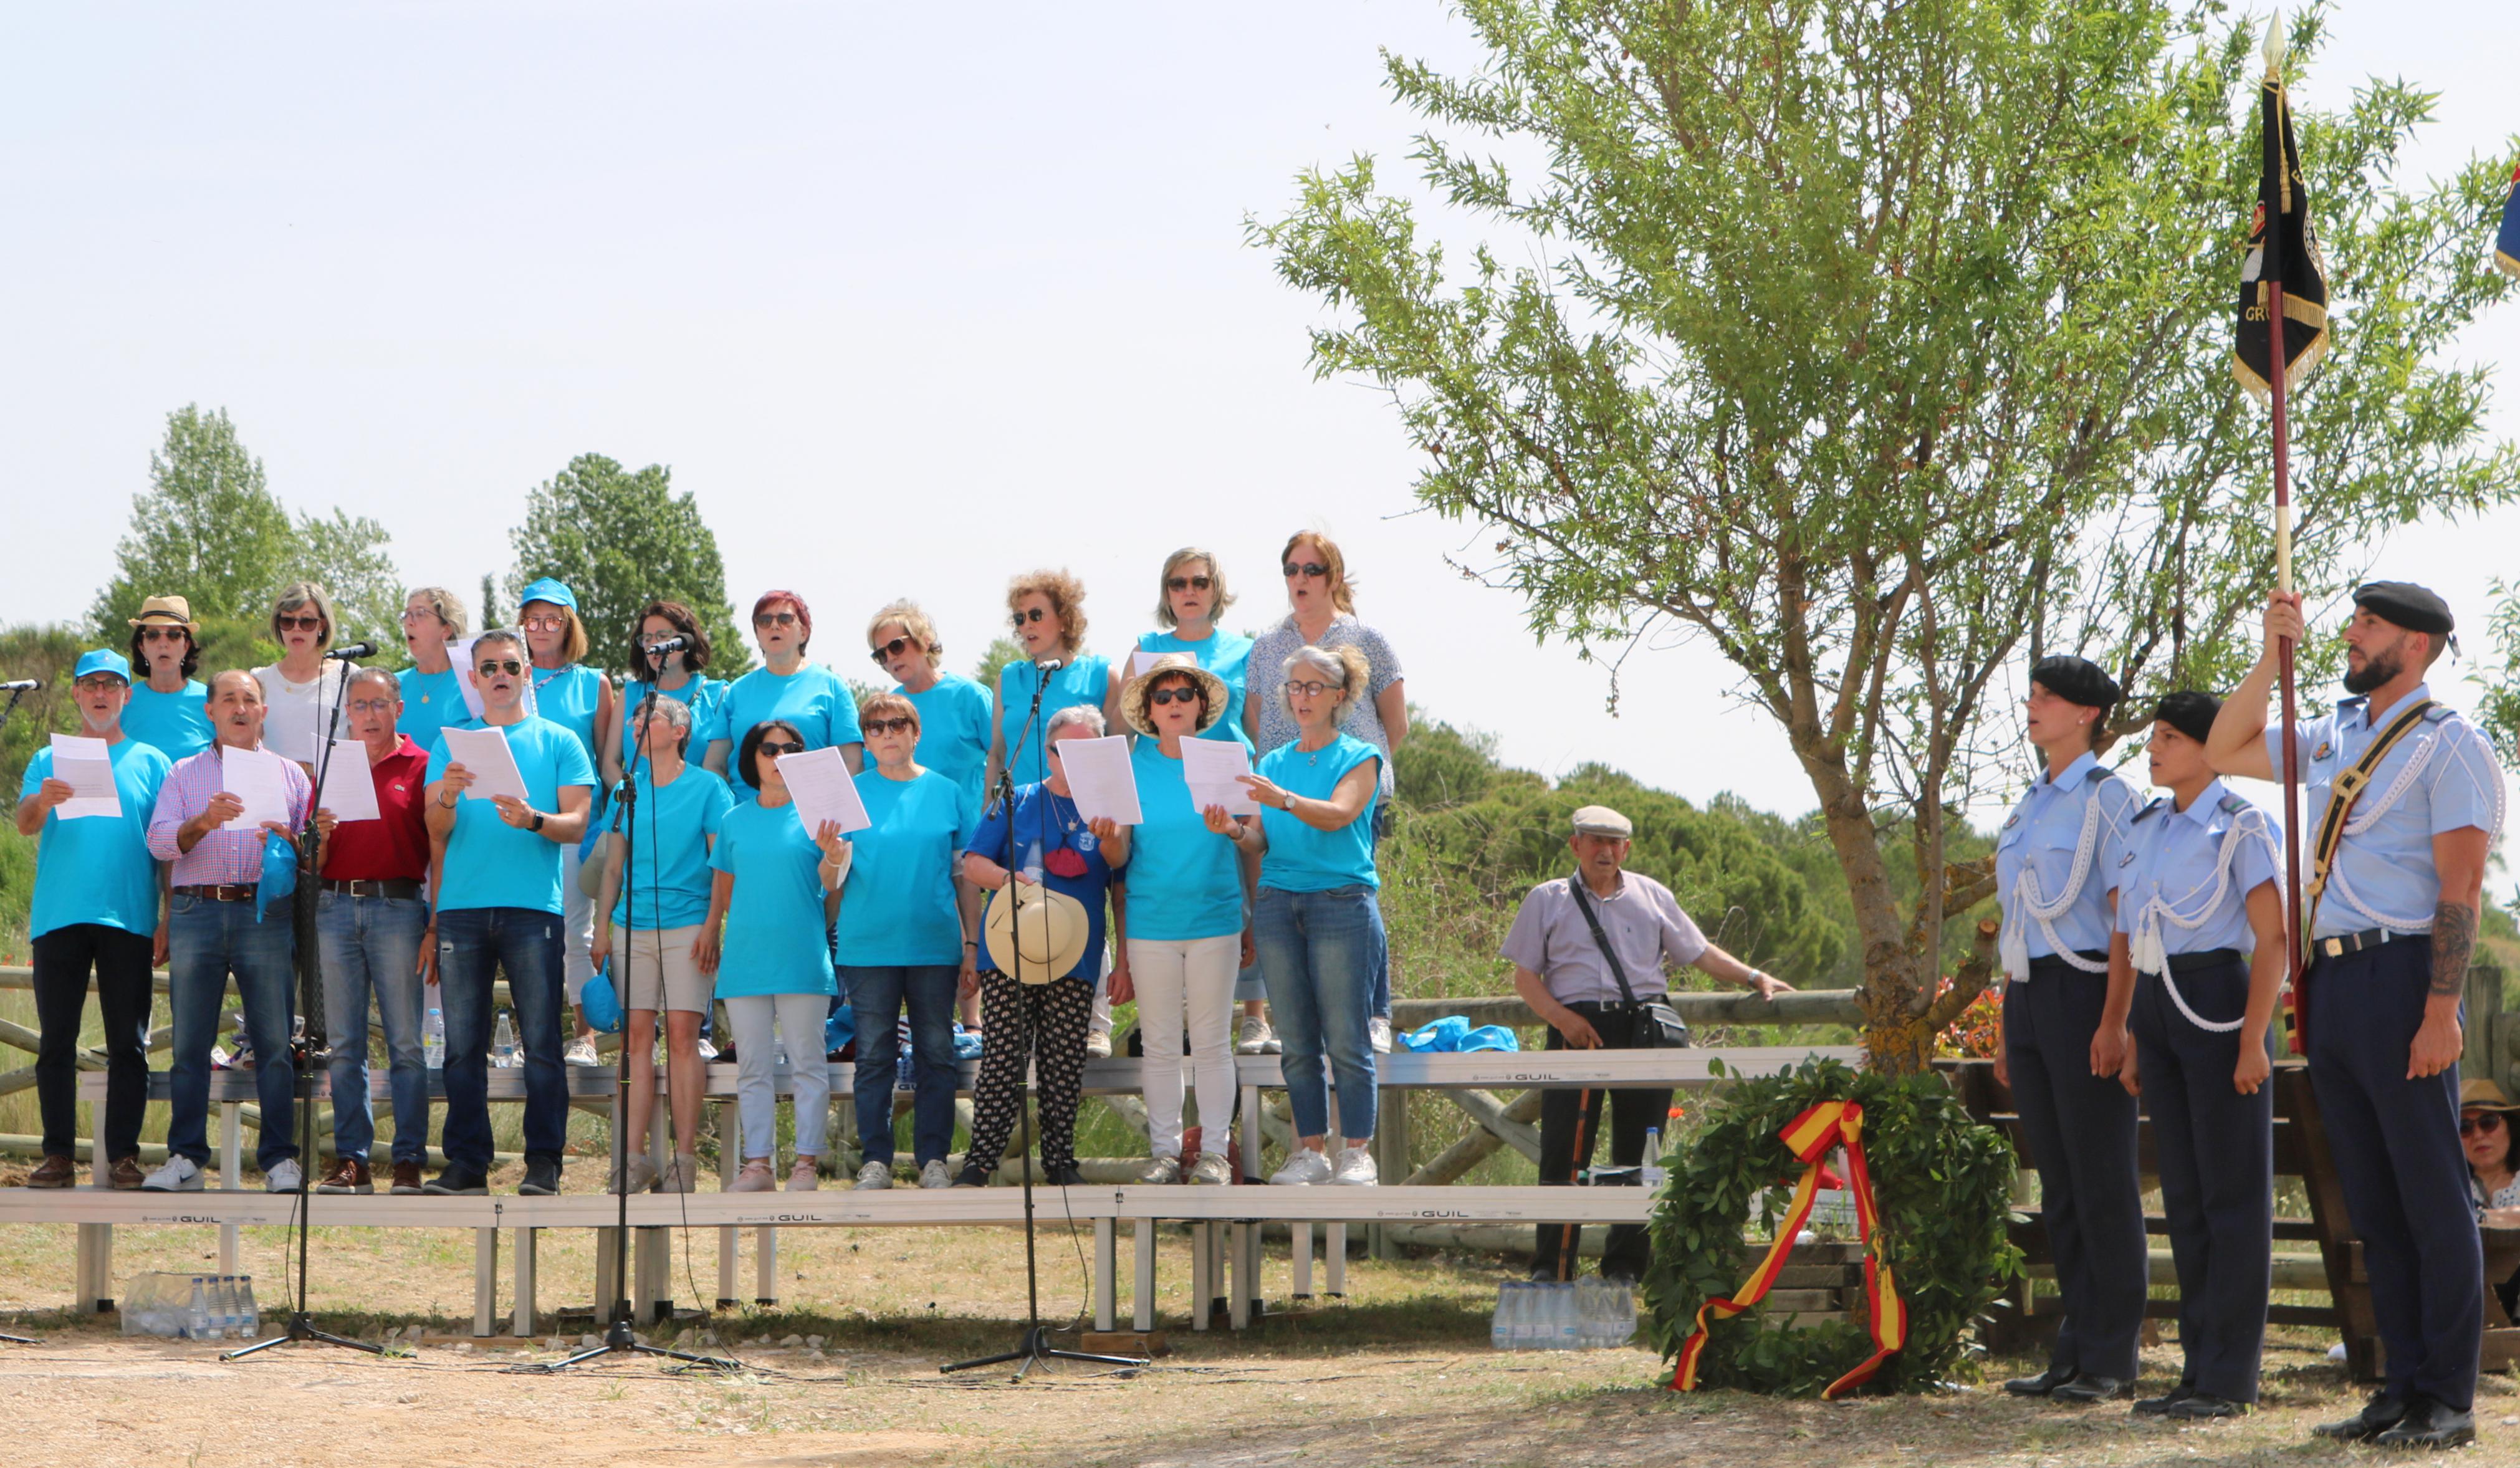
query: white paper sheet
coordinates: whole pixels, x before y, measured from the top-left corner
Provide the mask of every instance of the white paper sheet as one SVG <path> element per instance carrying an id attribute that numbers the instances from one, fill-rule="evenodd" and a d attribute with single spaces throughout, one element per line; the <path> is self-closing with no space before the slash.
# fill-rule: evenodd
<path id="1" fill-rule="evenodd" d="M 838 748 L 828 747 L 803 753 L 778 756 L 776 764 L 797 807 L 802 824 L 809 835 L 818 835 L 824 822 L 835 820 L 842 835 L 871 827 L 872 821 Z"/>
<path id="2" fill-rule="evenodd" d="M 1165 652 L 1139 650 L 1132 653 L 1128 662 L 1127 672 L 1129 678 L 1133 679 L 1144 674 L 1160 658 L 1173 655 Z"/>
<path id="3" fill-rule="evenodd" d="M 456 682 L 470 717 L 476 720 L 482 717 L 483 708 L 479 693 L 471 680 L 472 671 L 477 665 L 472 656 L 472 648 L 478 637 L 467 637 L 450 644 L 450 662 L 459 670 Z M 538 700 L 534 691 L 533 670 L 528 660 L 520 657 L 518 661 L 527 664 L 520 677 L 522 692 L 521 706 L 527 715 L 538 715 Z"/>
<path id="4" fill-rule="evenodd" d="M 220 789 L 242 801 L 245 809 L 222 828 L 229 830 L 252 830 L 269 821 L 292 827 L 287 775 L 288 759 L 267 751 L 220 748 Z"/>
<path id="5" fill-rule="evenodd" d="M 1229 813 L 1242 817 L 1261 813 L 1249 788 L 1238 778 L 1252 772 L 1247 749 L 1238 740 L 1185 739 L 1180 742 L 1184 763 L 1184 776 L 1193 807 L 1202 813 L 1212 805 L 1223 805 Z"/>
<path id="6" fill-rule="evenodd" d="M 341 822 L 380 819 L 382 814 L 375 793 L 373 769 L 364 744 L 355 740 L 335 740 L 329 763 L 324 766 L 325 783 L 315 803 L 318 809 L 328 809 Z"/>
<path id="7" fill-rule="evenodd" d="M 1080 814 L 1088 820 L 1107 818 L 1127 827 L 1144 821 L 1127 739 L 1119 735 L 1097 738 L 1066 738 L 1055 744 L 1069 789 Z"/>
<path id="8" fill-rule="evenodd" d="M 97 738 L 55 733 L 50 737 L 53 756 L 53 777 L 68 783 L 76 794 L 53 810 L 63 819 L 117 817 L 123 813 L 112 766 L 109 745 Z"/>
<path id="9" fill-rule="evenodd" d="M 462 764 L 473 780 L 463 796 L 468 800 L 510 796 L 521 802 L 530 798 L 505 735 L 500 728 L 466 729 L 449 726 L 441 731 L 446 743 L 450 765 Z"/>

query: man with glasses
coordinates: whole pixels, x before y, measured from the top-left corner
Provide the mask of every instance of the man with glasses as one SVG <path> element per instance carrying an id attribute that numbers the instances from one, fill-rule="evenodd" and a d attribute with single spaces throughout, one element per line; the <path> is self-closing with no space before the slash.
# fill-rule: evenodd
<path id="1" fill-rule="evenodd" d="M 191 618 L 186 597 L 155 596 L 145 600 L 138 616 L 131 619 L 130 665 L 137 671 L 121 720 L 124 734 L 158 749 L 171 763 L 202 752 L 213 742 L 202 684 L 192 680 L 200 662 L 197 625 Z"/>
<path id="2" fill-rule="evenodd" d="M 166 951 L 167 932 L 159 901 L 159 868 L 147 844 L 147 823 L 171 765 L 165 755 L 120 727 L 130 684 L 126 660 L 108 649 L 86 652 L 74 666 L 73 697 L 82 719 L 81 736 L 103 742 L 119 811 L 99 815 L 68 804 L 78 792 L 56 768 L 54 749 L 37 749 L 24 772 L 15 823 L 21 835 L 39 838 L 29 927 L 39 1038 L 35 1071 L 44 1156 L 26 1185 L 66 1189 L 75 1182 L 76 1055 L 91 969 L 95 976 L 108 1068 L 108 1089 L 101 1134 L 112 1188 L 133 1189 L 140 1185 L 139 1137 L 148 1090 L 147 1041 L 152 1002 L 151 965 Z"/>
<path id="3" fill-rule="evenodd" d="M 336 751 L 315 814 L 320 881 L 316 899 L 337 1159 L 318 1186 L 323 1193 L 373 1193 L 369 1155 L 375 1137 L 367 1072 L 369 996 L 374 993 L 387 1047 L 394 1131 L 391 1191 L 419 1195 L 427 1145 L 428 1079 L 423 1046 L 423 991 L 430 948 L 430 921 L 425 887 L 431 847 L 424 807 L 428 755 L 397 728 L 403 706 L 396 676 L 382 669 L 363 666 L 352 674 L 345 690 L 344 723 L 365 754 L 364 768 L 347 765 L 347 751 Z M 335 793 L 361 780 L 372 786 L 377 817 L 344 821 L 338 817 Z"/>
<path id="4" fill-rule="evenodd" d="M 487 1106 L 487 1061 L 494 977 L 504 969 L 524 1052 L 526 1167 L 520 1194 L 557 1194 L 568 1107 L 562 1049 L 563 949 L 562 851 L 582 836 L 597 776 L 584 745 L 568 729 L 523 711 L 528 653 L 517 633 L 486 631 L 473 643 L 468 678 L 482 702 L 482 716 L 449 728 L 496 729 L 505 737 L 527 797 L 472 795 L 475 773 L 450 757 L 448 738 L 442 733 L 428 757 L 426 818 L 430 838 L 444 847 L 436 901 L 436 953 L 446 1029 L 444 1170 L 424 1188 L 429 1194 L 485 1194 L 493 1152 Z"/>

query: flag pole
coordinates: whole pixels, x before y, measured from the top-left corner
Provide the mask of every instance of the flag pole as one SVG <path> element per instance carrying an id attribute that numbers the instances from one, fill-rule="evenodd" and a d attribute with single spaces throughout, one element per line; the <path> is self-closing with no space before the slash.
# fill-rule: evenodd
<path id="1" fill-rule="evenodd" d="M 2281 210 L 2264 229 L 2265 256 L 2261 274 L 2267 293 L 2274 529 L 2279 592 L 2294 592 L 2291 538 L 2291 509 L 2288 482 L 2287 359 L 2283 293 L 2281 213 L 2289 213 L 2290 170 L 2279 140 L 2271 144 L 2277 159 Z M 2284 637 L 2277 645 L 2280 699 L 2283 801 L 2286 841 L 2286 977 L 2297 984 L 2303 957 L 2301 853 L 2298 816 L 2300 785 L 2294 642 Z M 2272 15 L 2264 51 L 2269 84 L 2277 87 L 2280 107 L 2280 69 L 2285 44 L 2280 9 Z"/>

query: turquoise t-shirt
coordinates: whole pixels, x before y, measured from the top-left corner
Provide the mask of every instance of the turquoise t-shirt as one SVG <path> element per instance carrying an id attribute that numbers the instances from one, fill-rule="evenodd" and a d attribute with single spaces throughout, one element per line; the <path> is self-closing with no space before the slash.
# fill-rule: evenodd
<path id="1" fill-rule="evenodd" d="M 714 993 L 721 997 L 801 993 L 837 994 L 824 918 L 824 891 L 819 876 L 820 852 L 792 802 L 770 807 L 748 800 L 736 804 L 725 815 L 708 866 L 734 878 Z"/>
<path id="2" fill-rule="evenodd" d="M 635 866 L 626 872 L 611 921 L 627 926 L 634 883 L 639 932 L 698 925 L 706 916 L 710 892 L 709 844 L 720 835 L 723 819 L 735 802 L 724 779 L 696 763 L 687 762 L 679 775 L 661 788 L 651 784 L 652 767 L 642 763 L 636 778 L 637 800 L 630 819 L 635 822 L 632 855 Z"/>
<path id="3" fill-rule="evenodd" d="M 1336 831 L 1320 831 L 1275 805 L 1263 805 L 1262 820 L 1269 847 L 1262 859 L 1258 885 L 1285 892 L 1319 892 L 1351 885 L 1379 887 L 1373 859 L 1372 824 L 1376 791 L 1352 822 Z M 1344 733 L 1317 752 L 1304 752 L 1292 741 L 1260 757 L 1255 772 L 1299 798 L 1328 799 L 1345 774 L 1365 761 L 1380 761 L 1380 752 L 1372 745 Z"/>
<path id="4" fill-rule="evenodd" d="M 1250 736 L 1243 726 L 1247 662 L 1254 641 L 1250 638 L 1216 629 L 1204 641 L 1186 641 L 1173 632 L 1149 632 L 1139 637 L 1140 651 L 1161 654 L 1189 653 L 1201 667 L 1219 677 L 1230 691 L 1225 716 L 1197 737 L 1219 740 L 1234 739 L 1251 748 Z"/>
<path id="5" fill-rule="evenodd" d="M 1127 881 L 1128 936 L 1162 940 L 1190 940 L 1240 933 L 1243 927 L 1242 891 L 1234 842 L 1209 830 L 1192 801 L 1181 758 L 1164 757 L 1158 739 L 1140 735 L 1131 753 L 1143 820 L 1134 828 Z"/>
<path id="6" fill-rule="evenodd" d="M 172 763 L 207 749 L 213 740 L 213 731 L 206 712 L 204 684 L 190 680 L 176 693 L 158 693 L 144 682 L 133 685 L 120 723 L 126 736 L 158 749 Z"/>
<path id="7" fill-rule="evenodd" d="M 849 834 L 853 859 L 842 889 L 836 928 L 838 962 L 850 966 L 934 965 L 962 963 L 964 936 L 952 879 L 955 862 L 978 822 L 978 803 L 962 785 L 930 769 L 910 781 L 894 781 L 871 767 L 854 780 L 873 826 Z"/>
<path id="8" fill-rule="evenodd" d="M 626 764 L 630 760 L 637 735 L 638 711 L 652 691 L 685 704 L 692 713 L 692 735 L 685 753 L 690 762 L 698 764 L 712 739 L 724 738 L 722 703 L 728 684 L 695 673 L 680 688 L 664 689 L 644 681 L 630 680 L 624 687 L 621 708 L 621 756 Z"/>
<path id="9" fill-rule="evenodd" d="M 507 825 L 490 800 L 468 797 L 458 800 L 455 829 L 448 835 L 438 910 L 510 907 L 562 914 L 562 847 L 539 833 Z M 559 792 L 565 786 L 594 787 L 598 779 L 584 746 L 566 729 L 547 719 L 531 716 L 502 728 L 527 790 L 529 805 L 547 814 L 559 810 Z M 451 762 L 443 732 L 431 750 L 426 780 L 433 785 Z M 450 721 L 450 727 L 483 728 L 477 720 Z"/>
<path id="10" fill-rule="evenodd" d="M 758 723 L 775 719 L 794 725 L 808 750 L 863 743 L 854 700 L 840 676 L 828 666 L 808 663 L 784 677 L 764 667 L 748 673 L 729 684 L 722 703 L 725 733 L 712 736 L 730 739 L 729 777 L 740 799 L 752 794 L 737 765 L 744 737 Z"/>
<path id="11" fill-rule="evenodd" d="M 975 808 L 985 798 L 983 787 L 991 733 L 992 702 L 989 692 L 971 680 L 946 671 L 924 693 L 911 693 L 897 684 L 892 691 L 908 699 L 920 712 L 921 729 L 915 757 L 921 765 L 964 786 L 973 797 Z"/>
<path id="12" fill-rule="evenodd" d="M 409 667 L 396 673 L 404 709 L 397 720 L 397 731 L 413 740 L 414 744 L 424 751 L 432 749 L 445 725 L 465 723 L 471 716 L 462 694 L 461 669 L 451 665 L 438 673 L 425 673 Z"/>
<path id="13" fill-rule="evenodd" d="M 155 934 L 158 911 L 158 862 L 147 846 L 147 830 L 160 790 L 171 772 L 172 762 L 161 750 L 127 734 L 108 751 L 122 813 L 119 817 L 86 817 L 65 820 L 58 809 L 49 812 L 39 834 L 28 934 L 30 940 L 67 926 L 91 923 L 144 936 Z M 48 747 L 37 750 L 24 770 L 20 801 L 32 797 L 53 771 L 53 751 Z"/>
<path id="14" fill-rule="evenodd" d="M 591 763 L 597 757 L 596 723 L 607 679 L 604 673 L 583 664 L 572 664 L 550 672 L 529 668 L 537 716 L 562 727 L 577 738 Z"/>
<path id="15" fill-rule="evenodd" d="M 1042 699 L 1038 721 L 1025 733 L 1035 688 L 1043 677 L 1036 664 L 1020 658 L 1001 669 L 996 701 L 999 728 L 1015 786 L 1038 783 L 1045 778 L 1042 751 L 1050 718 L 1060 710 L 1081 705 L 1102 711 L 1108 693 L 1110 665 L 1100 656 L 1080 655 L 1051 675 Z"/>

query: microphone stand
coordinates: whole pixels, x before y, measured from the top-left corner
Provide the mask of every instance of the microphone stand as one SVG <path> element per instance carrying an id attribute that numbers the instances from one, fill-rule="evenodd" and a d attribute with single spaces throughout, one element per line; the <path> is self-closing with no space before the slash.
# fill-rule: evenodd
<path id="1" fill-rule="evenodd" d="M 315 1133 L 315 1067 L 333 1056 L 329 1039 L 319 1045 L 314 1033 L 328 1025 L 322 991 L 322 962 L 314 922 L 320 890 L 319 836 L 312 816 L 323 792 L 354 657 L 327 655 L 325 661 L 344 664 L 317 752 L 307 826 L 297 840 L 298 881 L 291 902 L 302 1009 L 285 1051 L 296 1071 L 293 1080 L 300 1151 L 300 1173 L 294 1206 L 297 1259 L 294 1303 L 281 1334 L 220 1355 L 221 1360 L 234 1361 L 287 1343 L 320 1344 L 377 1354 L 386 1353 L 383 1347 L 318 1329 L 312 1322 L 307 1293 L 313 1169 L 319 1154 Z M 324 670 L 320 669 L 315 693 L 321 706 Z M 265 919 L 257 893 L 256 921 Z"/>
<path id="2" fill-rule="evenodd" d="M 1010 912 L 1011 939 L 1023 1026 L 1020 1045 L 1032 1078 L 1025 1085 L 1030 1094 L 1018 1109 L 1026 1261 L 1027 1326 L 1014 1350 L 947 1364 L 939 1369 L 944 1374 L 1019 1361 L 1013 1380 L 1019 1382 L 1035 1367 L 1056 1359 L 1120 1366 L 1148 1366 L 1148 1358 L 1078 1352 L 1052 1346 L 1052 1330 L 1041 1322 L 1038 1294 L 1037 1248 L 1033 1162 L 1032 1107 L 1038 1092 L 1039 1058 L 1035 1048 L 1040 986 L 1024 981 L 1025 951 L 1022 945 L 1022 905 L 1014 889 L 1017 865 L 1012 755 L 999 776 L 997 799 L 1004 803 L 1008 818 L 1004 859 L 1009 878 L 1004 899 L 1016 903 Z M 1053 668 L 1041 669 L 1017 747 L 1033 739 L 1045 776 L 1047 772 L 1046 736 L 1039 726 L 1041 707 Z M 1047 800 L 1036 806 L 1036 837 L 1047 846 Z M 1044 982 L 1058 983 L 1061 976 L 1050 975 Z"/>

